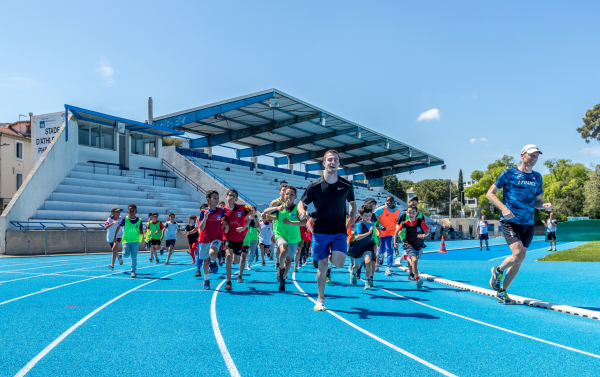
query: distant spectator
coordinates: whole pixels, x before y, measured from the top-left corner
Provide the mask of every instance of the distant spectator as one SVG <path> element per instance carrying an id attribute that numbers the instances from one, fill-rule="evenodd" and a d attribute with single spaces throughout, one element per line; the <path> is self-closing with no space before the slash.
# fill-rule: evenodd
<path id="1" fill-rule="evenodd" d="M 448 232 L 449 230 L 449 237 L 450 239 L 454 239 L 455 237 L 454 233 L 455 231 L 452 225 L 450 225 Z"/>

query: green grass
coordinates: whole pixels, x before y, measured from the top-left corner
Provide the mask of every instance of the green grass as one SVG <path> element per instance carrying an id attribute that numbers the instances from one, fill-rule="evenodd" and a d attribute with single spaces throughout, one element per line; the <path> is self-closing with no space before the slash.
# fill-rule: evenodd
<path id="1" fill-rule="evenodd" d="M 539 259 L 539 261 L 565 261 L 588 262 L 600 262 L 600 241 L 594 241 L 586 244 L 562 251 L 558 251 L 551 254 L 543 258 Z M 559 247 L 560 250 L 560 244 Z"/>

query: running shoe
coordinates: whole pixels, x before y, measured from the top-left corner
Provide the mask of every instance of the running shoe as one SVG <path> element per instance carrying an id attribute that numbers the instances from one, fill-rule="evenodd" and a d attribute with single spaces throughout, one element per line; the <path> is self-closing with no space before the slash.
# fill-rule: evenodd
<path id="1" fill-rule="evenodd" d="M 490 284 L 491 288 L 497 291 L 499 291 L 501 287 L 501 284 L 503 276 L 503 272 L 499 272 L 497 268 L 498 267 L 493 267 L 491 271 L 491 275 Z"/>
<path id="2" fill-rule="evenodd" d="M 271 256 L 270 255 L 269 260 L 273 260 L 273 257 Z"/>
<path id="3" fill-rule="evenodd" d="M 281 280 L 283 281 L 280 281 L 279 290 L 280 292 L 284 292 L 285 290 L 285 280 Z"/>
<path id="4" fill-rule="evenodd" d="M 380 254 L 378 257 L 377 265 L 378 263 L 378 265 L 382 265 L 383 263 L 383 255 Z"/>
<path id="5" fill-rule="evenodd" d="M 490 249 L 488 248 L 486 248 L 486 251 L 490 251 Z"/>
<path id="6" fill-rule="evenodd" d="M 423 285 L 423 279 L 419 278 L 416 278 L 417 289 L 420 289 Z"/>
<path id="7" fill-rule="evenodd" d="M 159 261 L 157 257 L 155 264 L 159 264 Z"/>
<path id="8" fill-rule="evenodd" d="M 167 260 L 166 262 L 165 260 L 165 265 L 168 265 L 169 264 L 169 260 Z"/>
<path id="9" fill-rule="evenodd" d="M 132 278 L 136 278 L 137 276 L 135 272 L 136 271 L 131 271 L 131 276 Z"/>
<path id="10" fill-rule="evenodd" d="M 556 247 L 555 249 L 554 247 L 552 251 L 557 251 Z"/>
<path id="11" fill-rule="evenodd" d="M 516 301 L 510 298 L 507 293 L 506 290 L 501 290 L 503 291 L 498 291 L 496 298 L 499 302 L 504 304 L 507 305 L 512 305 L 516 304 Z"/>
<path id="12" fill-rule="evenodd" d="M 197 261 L 192 261 L 191 263 L 192 265 L 197 263 L 195 262 Z"/>
<path id="13" fill-rule="evenodd" d="M 317 301 L 314 307 L 314 311 L 325 311 L 326 309 L 325 305 L 324 304 L 324 299 L 317 299 Z"/>
<path id="14" fill-rule="evenodd" d="M 332 281 L 330 276 L 327 276 L 326 279 L 326 283 L 328 284 L 332 284 Z"/>
<path id="15" fill-rule="evenodd" d="M 160 255 L 163 255 L 164 251 L 164 247 L 161 247 L 160 251 Z"/>
<path id="16" fill-rule="evenodd" d="M 392 274 L 391 269 L 392 268 L 388 267 L 385 272 L 386 277 L 387 276 L 391 276 Z"/>
<path id="17" fill-rule="evenodd" d="M 210 290 L 210 280 L 205 280 L 204 283 L 204 290 Z"/>
<path id="18" fill-rule="evenodd" d="M 285 268 L 279 268 L 278 270 L 277 281 L 281 283 L 285 283 L 285 278 L 284 276 L 285 272 Z"/>
<path id="19" fill-rule="evenodd" d="M 218 272 L 219 268 L 218 263 L 217 265 L 216 261 L 211 261 L 209 264 L 210 269 L 213 274 L 216 274 Z"/>
<path id="20" fill-rule="evenodd" d="M 276 270 L 279 270 L 280 266 L 280 263 L 276 263 Z"/>
<path id="21" fill-rule="evenodd" d="M 114 266 L 112 265 L 108 265 L 108 269 L 112 271 L 114 270 Z"/>
<path id="22" fill-rule="evenodd" d="M 313 260 L 313 264 L 314 268 L 317 268 L 318 270 L 319 261 L 318 261 L 314 259 Z"/>
<path id="23" fill-rule="evenodd" d="M 549 247 L 547 251 L 552 251 L 552 247 Z"/>
<path id="24" fill-rule="evenodd" d="M 121 266 L 123 263 L 123 259 L 121 255 L 119 253 L 118 257 L 119 263 Z"/>
<path id="25" fill-rule="evenodd" d="M 379 271 L 379 266 L 377 263 L 375 266 L 375 271 Z"/>
<path id="26" fill-rule="evenodd" d="M 364 290 L 371 290 L 372 286 L 372 279 L 371 281 L 370 279 L 366 281 L 365 284 Z"/>
<path id="27" fill-rule="evenodd" d="M 152 262 L 153 260 L 153 258 L 151 258 L 150 257 L 149 262 Z"/>
<path id="28" fill-rule="evenodd" d="M 415 278 L 414 274 L 410 273 L 408 279 L 410 281 L 414 281 L 415 279 Z"/>
<path id="29" fill-rule="evenodd" d="M 252 270 L 251 266 L 249 264 L 246 268 L 246 270 L 250 271 L 251 270 Z"/>
<path id="30" fill-rule="evenodd" d="M 353 265 L 351 263 L 348 268 L 348 270 L 352 275 L 353 271 L 352 273 L 353 269 Z"/>
<path id="31" fill-rule="evenodd" d="M 265 262 L 263 261 L 261 264 L 261 266 L 265 266 Z"/>
<path id="32" fill-rule="evenodd" d="M 395 256 L 396 258 L 399 254 L 399 253 L 398 249 L 395 249 L 394 257 Z"/>
<path id="33" fill-rule="evenodd" d="M 238 283 L 243 283 L 244 281 L 241 275 L 238 275 L 237 280 Z"/>
<path id="34" fill-rule="evenodd" d="M 231 281 L 227 281 L 227 282 L 224 289 L 228 291 L 231 291 L 232 290 L 232 286 Z"/>
<path id="35" fill-rule="evenodd" d="M 332 263 L 328 261 L 328 269 L 331 269 L 333 267 Z"/>
<path id="36" fill-rule="evenodd" d="M 196 274 L 195 272 L 195 277 L 201 277 L 201 273 L 200 269 L 197 269 Z"/>
<path id="37" fill-rule="evenodd" d="M 351 273 L 350 281 L 352 285 L 353 286 L 357 286 L 357 275 L 355 273 Z"/>
<path id="38" fill-rule="evenodd" d="M 295 267 L 293 271 L 294 272 L 298 272 L 299 271 L 298 267 Z"/>

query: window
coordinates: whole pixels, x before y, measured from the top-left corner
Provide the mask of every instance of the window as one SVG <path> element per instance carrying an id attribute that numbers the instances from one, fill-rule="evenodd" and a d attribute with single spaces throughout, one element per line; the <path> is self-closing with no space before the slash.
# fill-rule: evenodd
<path id="1" fill-rule="evenodd" d="M 23 160 L 23 143 L 18 141 L 16 141 L 15 144 L 15 158 L 18 160 Z"/>
<path id="2" fill-rule="evenodd" d="M 476 203 L 476 199 L 470 199 L 466 202 L 470 205 L 475 205 Z"/>
<path id="3" fill-rule="evenodd" d="M 114 137 L 115 131 L 114 127 L 108 126 L 103 126 L 95 124 L 90 125 L 88 124 L 80 124 L 78 127 L 78 133 L 79 145 L 89 146 L 98 148 L 114 150 L 115 145 L 114 142 Z"/>
<path id="4" fill-rule="evenodd" d="M 23 182 L 23 173 L 16 173 L 16 191 L 18 191 L 21 186 Z"/>
<path id="5" fill-rule="evenodd" d="M 157 139 L 155 136 L 151 136 L 147 134 L 131 133 L 131 153 L 134 154 L 145 155 L 153 157 L 156 157 L 157 153 Z"/>

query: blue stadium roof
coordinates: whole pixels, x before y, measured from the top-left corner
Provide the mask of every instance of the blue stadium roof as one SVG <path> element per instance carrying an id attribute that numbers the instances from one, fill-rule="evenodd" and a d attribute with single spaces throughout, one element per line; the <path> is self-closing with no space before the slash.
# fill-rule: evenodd
<path id="1" fill-rule="evenodd" d="M 153 120 L 156 126 L 200 135 L 204 137 L 190 141 L 190 148 L 200 148 L 219 145 L 230 142 L 247 147 L 237 150 L 237 158 L 259 156 L 274 152 L 287 155 L 276 160 L 276 164 L 295 163 L 312 161 L 316 163 L 306 165 L 308 171 L 320 170 L 324 152 L 329 149 L 339 150 L 342 168 L 347 175 L 365 173 L 368 179 L 420 169 L 444 164 L 443 159 L 321 109 L 275 89 L 269 89 L 264 91 L 158 117 Z"/>

